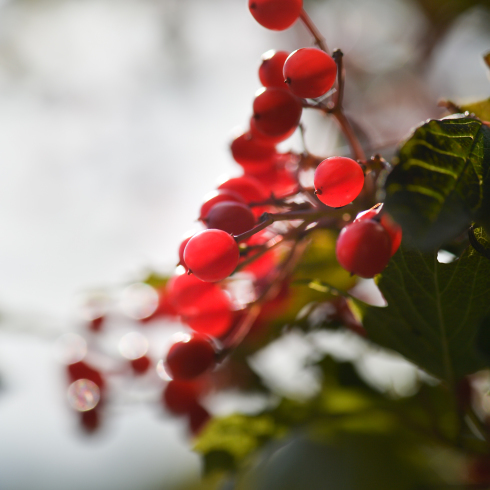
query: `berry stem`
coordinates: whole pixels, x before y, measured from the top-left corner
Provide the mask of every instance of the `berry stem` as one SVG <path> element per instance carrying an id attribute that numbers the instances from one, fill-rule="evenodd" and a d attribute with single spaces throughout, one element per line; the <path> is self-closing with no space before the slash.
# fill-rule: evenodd
<path id="1" fill-rule="evenodd" d="M 249 309 L 245 317 L 229 334 L 223 341 L 224 348 L 218 354 L 218 363 L 231 353 L 243 340 L 246 336 L 260 312 L 263 304 L 273 299 L 279 292 L 281 288 L 282 282 L 294 269 L 297 263 L 303 254 L 310 240 L 303 239 L 294 242 L 287 256 L 281 265 L 274 277 L 269 283 L 258 299 L 254 303 L 249 306 Z M 301 233 L 305 231 L 308 224 L 304 223 L 295 230 Z"/>
<path id="2" fill-rule="evenodd" d="M 338 49 L 334 51 L 333 56 L 337 64 L 338 72 L 338 94 L 333 108 L 330 108 L 324 104 L 313 105 L 305 101 L 303 103 L 303 107 L 319 109 L 327 113 L 331 113 L 337 121 L 351 149 L 353 155 L 355 159 L 364 161 L 366 159 L 364 151 L 357 137 L 354 132 L 348 119 L 345 115 L 342 109 L 342 105 L 344 89 L 344 79 L 345 77 L 343 65 L 343 55 L 342 50 Z M 324 39 L 315 25 L 304 9 L 303 10 L 300 17 L 306 27 L 313 36 L 317 45 L 324 51 L 328 53 L 328 49 Z"/>
<path id="3" fill-rule="evenodd" d="M 354 158 L 359 161 L 365 161 L 366 157 L 363 149 L 357 137 L 354 132 L 352 127 L 348 119 L 342 109 L 339 109 L 332 113 L 340 127 L 348 143 Z"/>
<path id="4" fill-rule="evenodd" d="M 304 9 L 301 11 L 300 18 L 305 26 L 312 35 L 314 37 L 315 43 L 320 49 L 327 53 L 329 52 L 326 42 L 324 38 L 305 10 Z"/>
<path id="5" fill-rule="evenodd" d="M 480 254 L 490 260 L 490 250 L 486 248 L 479 242 L 474 233 L 475 225 L 473 225 L 469 228 L 468 233 L 468 235 L 469 241 L 472 247 Z"/>
<path id="6" fill-rule="evenodd" d="M 255 234 L 277 221 L 298 220 L 303 220 L 307 224 L 317 220 L 325 215 L 325 211 L 321 211 L 317 209 L 310 210 L 290 211 L 283 213 L 263 213 L 260 223 L 250 230 L 239 235 L 235 235 L 234 237 L 237 242 L 245 241 Z"/>
<path id="7" fill-rule="evenodd" d="M 337 83 L 338 89 L 334 107 L 332 111 L 333 113 L 337 110 L 341 110 L 342 106 L 344 91 L 345 71 L 343 65 L 343 53 L 340 49 L 336 49 L 333 53 L 332 56 L 337 66 Z"/>

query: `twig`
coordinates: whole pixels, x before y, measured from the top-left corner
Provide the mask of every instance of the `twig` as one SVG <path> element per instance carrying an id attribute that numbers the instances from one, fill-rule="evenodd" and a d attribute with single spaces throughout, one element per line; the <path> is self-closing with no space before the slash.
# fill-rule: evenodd
<path id="1" fill-rule="evenodd" d="M 260 223 L 250 230 L 239 235 L 234 235 L 235 241 L 240 242 L 246 240 L 255 234 L 261 231 L 276 221 L 297 220 L 304 220 L 306 224 L 308 224 L 322 217 L 326 213 L 315 209 L 311 210 L 299 211 L 291 211 L 284 213 L 264 213 L 261 217 L 261 223 Z"/>
<path id="2" fill-rule="evenodd" d="M 315 44 L 322 50 L 328 53 L 329 51 L 326 42 L 324 38 L 305 10 L 303 9 L 300 15 L 300 19 L 301 19 L 305 26 L 315 39 Z"/>
<path id="3" fill-rule="evenodd" d="M 473 248 L 479 253 L 483 256 L 490 260 L 490 250 L 486 248 L 482 245 L 479 242 L 474 233 L 475 226 L 473 225 L 469 228 L 468 233 L 468 235 L 469 241 Z"/>

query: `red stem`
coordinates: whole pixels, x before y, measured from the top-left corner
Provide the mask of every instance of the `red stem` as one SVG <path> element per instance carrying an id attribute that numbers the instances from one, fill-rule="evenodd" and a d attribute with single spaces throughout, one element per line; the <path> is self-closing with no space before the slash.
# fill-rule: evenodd
<path id="1" fill-rule="evenodd" d="M 322 50 L 328 53 L 329 51 L 324 38 L 305 10 L 303 9 L 300 15 L 300 19 L 301 19 L 305 26 L 315 39 L 315 44 Z"/>

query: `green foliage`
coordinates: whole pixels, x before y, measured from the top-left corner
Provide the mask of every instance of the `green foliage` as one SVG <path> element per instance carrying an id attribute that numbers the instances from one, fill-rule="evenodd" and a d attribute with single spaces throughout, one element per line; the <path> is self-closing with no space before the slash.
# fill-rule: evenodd
<path id="1" fill-rule="evenodd" d="M 237 490 L 298 490 L 302 489 L 317 490 L 329 489 L 336 490 L 409 490 L 428 488 L 432 480 L 417 466 L 423 466 L 422 457 L 417 461 L 412 461 L 410 451 L 412 447 L 393 437 L 384 435 L 362 434 L 341 434 L 324 441 L 312 440 L 301 435 L 294 435 L 283 442 L 281 446 L 270 447 L 256 465 L 237 485 Z"/>
<path id="2" fill-rule="evenodd" d="M 337 261 L 335 251 L 337 236 L 332 230 L 318 230 L 310 235 L 311 242 L 306 252 L 295 270 L 293 280 L 297 280 L 314 278 L 318 280 L 326 281 L 334 287 L 340 290 L 347 290 L 354 286 L 356 280 L 351 277 L 350 273 L 341 267 Z"/>
<path id="3" fill-rule="evenodd" d="M 375 489 L 380 490 L 429 488 L 433 484 L 440 483 L 433 470 L 428 467 L 427 450 L 438 452 L 441 442 L 454 435 L 446 429 L 455 426 L 451 403 L 448 403 L 448 392 L 439 386 L 424 385 L 416 396 L 402 400 L 388 399 L 364 383 L 350 363 L 338 363 L 328 356 L 314 364 L 323 374 L 322 388 L 318 395 L 306 401 L 283 399 L 276 405 L 255 416 L 234 415 L 213 421 L 203 432 L 196 444 L 196 450 L 204 456 L 206 475 L 215 482 L 216 474 L 235 474 L 235 489 L 313 489 L 354 490 Z M 430 410 L 420 410 L 420 395 Z M 435 425 L 431 415 L 437 418 Z"/>
<path id="4" fill-rule="evenodd" d="M 363 323 L 371 340 L 383 346 L 398 352 L 432 374 L 449 382 L 485 367 L 485 363 L 475 348 L 475 339 L 481 319 L 490 312 L 490 261 L 469 247 L 458 260 L 448 264 L 438 263 L 435 254 L 401 248 L 381 275 L 377 277 L 377 284 L 388 303 L 386 308 L 369 307 L 359 303 L 363 314 Z M 479 229 L 477 235 L 482 243 L 488 245 Z"/>
<path id="5" fill-rule="evenodd" d="M 143 282 L 156 289 L 160 289 L 164 287 L 167 283 L 169 279 L 170 278 L 166 275 L 162 275 L 156 272 L 150 272 L 147 276 L 143 281 Z"/>
<path id="6" fill-rule="evenodd" d="M 396 166 L 388 176 L 385 183 L 385 208 L 403 228 L 404 241 L 424 250 L 435 249 L 464 231 L 476 219 L 480 218 L 486 223 L 490 214 L 490 129 L 477 120 L 465 117 L 458 117 L 450 119 L 432 120 L 417 128 L 411 137 L 403 144 L 395 161 Z"/>
<path id="7" fill-rule="evenodd" d="M 471 114 L 473 114 L 477 117 L 483 121 L 490 121 L 490 98 L 485 100 L 467 104 L 462 105 L 461 108 L 463 111 L 467 111 Z"/>
<path id="8" fill-rule="evenodd" d="M 273 418 L 269 415 L 249 416 L 236 414 L 229 417 L 212 420 L 196 443 L 195 450 L 204 455 L 204 472 L 208 474 L 228 470 L 235 470 L 241 462 L 255 450 L 278 433 L 278 428 Z"/>
<path id="9" fill-rule="evenodd" d="M 267 342 L 276 337 L 283 331 L 284 327 L 291 327 L 295 326 L 305 329 L 310 327 L 307 315 L 303 313 L 312 309 L 316 304 L 330 300 L 340 291 L 346 291 L 355 285 L 356 279 L 341 267 L 336 259 L 335 246 L 337 234 L 330 230 L 318 230 L 310 235 L 310 243 L 295 270 L 293 275 L 287 300 L 284 305 L 267 320 L 267 335 L 261 340 Z M 308 287 L 313 280 L 323 285 L 328 278 L 329 289 Z M 259 345 L 255 343 L 255 348 Z"/>

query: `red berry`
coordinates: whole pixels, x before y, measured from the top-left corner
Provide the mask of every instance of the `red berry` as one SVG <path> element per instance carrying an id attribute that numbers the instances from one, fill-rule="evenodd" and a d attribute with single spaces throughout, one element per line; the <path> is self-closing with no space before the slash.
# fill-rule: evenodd
<path id="1" fill-rule="evenodd" d="M 168 282 L 167 287 L 169 301 L 174 307 L 178 314 L 193 314 L 199 311 L 209 303 L 209 296 L 213 296 L 216 290 L 220 291 L 216 285 L 205 282 L 199 279 L 194 275 L 183 274 L 174 277 Z"/>
<path id="2" fill-rule="evenodd" d="M 285 86 L 283 72 L 284 63 L 290 54 L 284 51 L 278 51 L 270 50 L 262 55 L 262 61 L 258 72 L 260 81 L 264 87 L 273 87 L 284 88 Z"/>
<path id="3" fill-rule="evenodd" d="M 260 281 L 266 277 L 272 271 L 279 261 L 280 256 L 276 247 L 262 254 L 243 268 L 243 270 L 252 273 L 255 277 L 257 281 Z M 265 245 L 274 235 L 265 230 L 254 235 L 247 241 L 247 245 L 252 247 Z M 261 249 L 257 248 L 256 250 L 252 250 L 243 260 L 251 258 L 260 253 Z"/>
<path id="4" fill-rule="evenodd" d="M 169 295 L 166 288 L 162 288 L 157 290 L 158 294 L 158 305 L 156 309 L 150 316 L 143 318 L 139 320 L 142 324 L 144 324 L 159 318 L 167 316 L 171 317 L 173 316 L 177 316 L 178 314 L 175 308 L 171 303 L 169 299 Z"/>
<path id="5" fill-rule="evenodd" d="M 314 180 L 314 186 L 318 199 L 328 206 L 335 207 L 341 207 L 346 205 L 353 201 L 360 193 L 364 184 L 364 175 L 363 171 L 357 162 L 349 158 L 343 157 L 331 157 L 321 162 L 315 171 Z"/>
<path id="6" fill-rule="evenodd" d="M 172 380 L 167 385 L 163 393 L 162 400 L 169 411 L 175 414 L 182 414 L 189 413 L 196 404 L 198 404 L 198 397 L 200 392 L 199 385 L 192 381 Z"/>
<path id="7" fill-rule="evenodd" d="M 80 417 L 80 423 L 82 427 L 86 432 L 91 433 L 95 432 L 99 428 L 100 424 L 100 419 L 98 410 L 94 409 L 86 411 L 78 412 Z"/>
<path id="8" fill-rule="evenodd" d="M 231 309 L 231 301 L 224 291 L 220 291 L 221 296 L 216 295 L 212 302 L 210 302 L 207 308 L 195 313 L 191 315 L 183 315 L 182 319 L 194 331 L 215 337 L 220 337 L 228 332 L 233 320 L 233 313 Z"/>
<path id="9" fill-rule="evenodd" d="M 177 342 L 171 346 L 166 359 L 165 369 L 172 378 L 187 380 L 195 378 L 215 366 L 216 360 L 216 355 L 214 346 L 208 337 L 200 334 L 193 334 L 189 339 Z"/>
<path id="10" fill-rule="evenodd" d="M 83 361 L 78 361 L 67 366 L 68 377 L 69 377 L 71 383 L 80 379 L 87 379 L 91 381 L 96 384 L 101 391 L 104 388 L 105 384 L 104 380 L 100 372 L 93 368 Z"/>
<path id="11" fill-rule="evenodd" d="M 89 329 L 94 332 L 98 332 L 101 331 L 104 321 L 104 316 L 103 316 L 92 319 L 89 323 Z"/>
<path id="12" fill-rule="evenodd" d="M 279 198 L 282 196 L 288 195 L 298 190 L 298 182 L 293 173 L 286 168 L 274 167 L 253 175 L 258 180 Z"/>
<path id="13" fill-rule="evenodd" d="M 265 140 L 254 137 L 250 132 L 246 132 L 234 139 L 231 145 L 231 149 L 234 160 L 245 168 L 249 166 L 256 167 L 261 167 L 269 165 L 273 162 L 273 158 L 276 153 L 275 144 L 266 142 Z"/>
<path id="14" fill-rule="evenodd" d="M 297 127 L 301 118 L 302 108 L 302 103 L 297 97 L 287 90 L 272 87 L 263 89 L 256 97 L 253 103 L 253 110 L 256 128 L 263 133 L 270 136 L 279 136 L 284 135 Z"/>
<path id="15" fill-rule="evenodd" d="M 185 248 L 192 235 L 182 241 L 179 247 L 179 252 L 178 250 L 179 256 L 179 264 L 183 266 L 186 270 L 188 269 L 185 263 L 183 255 Z"/>
<path id="16" fill-rule="evenodd" d="M 203 407 L 199 404 L 195 404 L 191 409 L 188 414 L 189 418 L 189 425 L 192 435 L 198 435 L 202 430 L 210 419 L 211 417 L 208 411 Z"/>
<path id="17" fill-rule="evenodd" d="M 193 330 L 217 337 L 223 334 L 229 329 L 232 320 L 231 301 L 228 295 L 215 284 L 204 282 L 192 275 L 185 274 L 172 278 L 168 284 L 168 294 L 170 299 L 178 314 L 182 315 L 182 320 L 188 324 Z"/>
<path id="18" fill-rule="evenodd" d="M 221 184 L 218 188 L 218 190 L 230 190 L 240 195 L 244 200 L 248 204 L 252 202 L 261 202 L 265 200 L 270 196 L 270 192 L 255 178 L 248 175 L 229 179 Z M 256 217 L 260 216 L 267 208 L 263 206 L 257 206 L 253 208 L 253 212 Z"/>
<path id="19" fill-rule="evenodd" d="M 235 192 L 241 196 L 248 205 L 251 202 L 259 202 L 267 199 L 269 196 L 267 189 L 254 178 L 250 176 L 243 176 L 229 179 L 221 184 L 218 188 L 218 190 L 229 190 Z"/>
<path id="20" fill-rule="evenodd" d="M 304 98 L 316 98 L 322 96 L 331 89 L 335 82 L 337 71 L 337 67 L 333 58 L 323 51 L 316 48 L 302 48 L 291 53 L 284 63 L 283 74 L 285 81 L 291 90 L 296 96 Z"/>
<path id="21" fill-rule="evenodd" d="M 230 190 L 222 189 L 218 189 L 220 190 L 210 192 L 205 196 L 205 200 L 201 207 L 199 220 L 203 220 L 206 218 L 209 211 L 214 205 L 220 202 L 225 202 L 229 201 L 245 203 L 244 199 L 236 192 Z"/>
<path id="22" fill-rule="evenodd" d="M 269 29 L 281 31 L 286 29 L 292 25 L 297 20 L 301 13 L 303 0 L 249 0 L 249 9 L 256 21 L 261 25 Z"/>
<path id="23" fill-rule="evenodd" d="M 389 235 L 385 229 L 377 222 L 372 220 L 361 220 L 350 224 L 343 228 L 337 240 L 336 249 L 337 260 L 343 268 L 352 273 L 364 278 L 371 278 L 382 271 L 388 263 L 391 256 L 391 240 Z"/>
<path id="24" fill-rule="evenodd" d="M 234 235 L 238 235 L 250 230 L 255 226 L 255 218 L 253 213 L 250 208 L 245 204 L 234 202 L 222 202 L 213 206 L 209 212 L 206 221 L 207 227 L 218 229 Z"/>
<path id="25" fill-rule="evenodd" d="M 390 236 L 392 242 L 391 255 L 392 257 L 396 252 L 401 244 L 402 238 L 402 228 L 396 223 L 392 219 L 389 215 L 385 213 L 381 216 L 380 224 L 383 226 Z"/>
<path id="26" fill-rule="evenodd" d="M 232 304 L 229 296 L 217 286 L 213 284 L 214 289 L 202 297 L 197 301 L 192 309 L 188 308 L 182 314 L 182 320 L 190 326 L 194 331 L 216 337 L 220 337 L 229 330 L 233 319 L 232 314 Z"/>
<path id="27" fill-rule="evenodd" d="M 367 337 L 367 333 L 363 326 L 359 321 L 354 315 L 347 301 L 344 297 L 340 296 L 332 302 L 332 303 L 335 308 L 335 314 L 333 318 L 337 320 L 345 327 L 363 337 Z"/>
<path id="28" fill-rule="evenodd" d="M 401 227 L 392 220 L 390 216 L 384 213 L 379 221 L 382 226 L 383 226 L 390 236 L 392 244 L 391 253 L 392 257 L 398 249 L 401 243 L 402 237 L 402 231 Z M 372 219 L 379 215 L 383 207 L 383 203 L 378 203 L 370 209 L 360 213 L 356 217 L 354 222 L 359 220 Z"/>
<path id="29" fill-rule="evenodd" d="M 189 269 L 197 278 L 207 282 L 216 282 L 226 278 L 234 271 L 238 263 L 239 255 L 239 248 L 234 238 L 224 231 L 215 229 L 208 229 L 200 232 L 193 236 L 186 246 L 184 253 L 184 259 Z"/>
<path id="30" fill-rule="evenodd" d="M 290 131 L 283 134 L 277 136 L 273 136 L 265 134 L 257 129 L 255 117 L 254 119 L 253 115 L 250 119 L 250 132 L 252 136 L 265 144 L 276 145 L 292 136 L 296 129 L 294 126 Z M 251 165 L 246 167 L 246 172 L 251 173 L 250 171 L 254 169 Z M 260 167 L 256 165 L 255 167 Z"/>
<path id="31" fill-rule="evenodd" d="M 149 367 L 151 366 L 151 362 L 149 358 L 145 355 L 141 357 L 136 359 L 132 359 L 130 362 L 131 366 L 133 370 L 136 374 L 143 374 L 148 371 Z"/>

